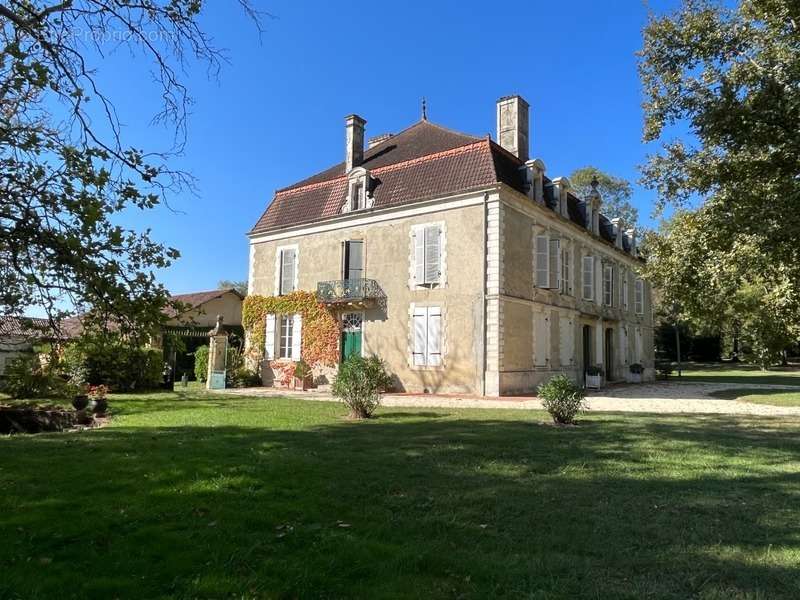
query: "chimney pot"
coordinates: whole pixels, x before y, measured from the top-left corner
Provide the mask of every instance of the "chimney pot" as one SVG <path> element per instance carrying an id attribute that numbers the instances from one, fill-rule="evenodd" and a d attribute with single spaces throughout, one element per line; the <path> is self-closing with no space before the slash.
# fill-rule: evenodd
<path id="1" fill-rule="evenodd" d="M 346 125 L 346 161 L 345 170 L 348 174 L 354 168 L 362 164 L 364 157 L 364 132 L 366 120 L 355 114 L 345 117 Z"/>
<path id="2" fill-rule="evenodd" d="M 500 98 L 497 102 L 497 140 L 499 145 L 519 158 L 522 162 L 527 162 L 529 157 L 529 105 L 519 94 Z"/>

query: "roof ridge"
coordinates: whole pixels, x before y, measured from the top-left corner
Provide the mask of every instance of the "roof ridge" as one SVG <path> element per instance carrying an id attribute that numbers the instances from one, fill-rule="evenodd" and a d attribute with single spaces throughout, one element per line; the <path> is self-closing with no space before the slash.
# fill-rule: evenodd
<path id="1" fill-rule="evenodd" d="M 388 138 L 373 146 L 365 149 L 365 152 L 372 152 L 370 156 L 365 156 L 364 162 L 367 163 L 374 158 L 374 155 L 379 155 L 381 150 L 385 149 L 385 145 L 390 143 L 394 144 L 398 143 L 399 138 L 417 128 L 424 126 L 429 126 L 443 132 L 464 138 L 464 144 L 472 142 L 476 142 L 484 138 L 451 129 L 425 119 L 421 119 L 416 122 L 393 134 Z M 314 189 L 305 187 L 323 182 L 321 181 L 315 181 L 315 182 L 303 185 L 299 185 L 296 183 L 276 189 L 275 195 L 282 192 L 298 189 Z M 340 168 L 343 170 L 344 163 L 340 162 L 326 170 L 310 177 L 313 178 L 329 170 Z M 344 175 L 338 175 L 328 179 L 322 180 L 325 182 L 333 181 Z"/>
<path id="2" fill-rule="evenodd" d="M 413 125 L 415 126 L 424 123 L 432 126 L 447 132 L 466 137 L 470 137 L 477 141 L 485 138 L 481 136 L 477 136 L 446 127 L 428 120 L 426 119 L 422 119 Z"/>
<path id="3" fill-rule="evenodd" d="M 372 173 L 379 173 L 390 172 L 394 170 L 430 160 L 436 159 L 451 155 L 459 154 L 467 151 L 473 147 L 484 144 L 485 140 L 479 139 L 477 141 L 434 153 L 388 165 L 369 171 Z"/>
<path id="4" fill-rule="evenodd" d="M 445 156 L 459 154 L 475 146 L 484 144 L 489 140 L 480 138 L 475 141 L 454 148 L 391 164 L 368 171 L 376 174 L 388 172 L 430 160 L 441 158 Z M 282 189 L 275 192 L 275 198 L 280 194 L 287 194 L 302 191 L 306 191 L 329 185 L 334 182 L 347 179 L 347 175 L 342 175 L 337 177 L 314 183 L 303 186 Z"/>

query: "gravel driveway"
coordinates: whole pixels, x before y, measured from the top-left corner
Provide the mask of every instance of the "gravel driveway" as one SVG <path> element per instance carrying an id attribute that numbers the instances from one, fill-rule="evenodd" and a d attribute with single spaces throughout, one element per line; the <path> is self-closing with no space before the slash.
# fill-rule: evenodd
<path id="1" fill-rule="evenodd" d="M 732 389 L 800 390 L 800 386 L 793 387 L 770 385 L 746 384 L 657 382 L 656 383 L 614 386 L 588 395 L 589 410 L 599 412 L 739 414 L 744 415 L 789 415 L 800 416 L 800 407 L 789 407 L 762 405 L 715 398 L 709 395 L 713 392 Z M 382 405 L 392 407 L 433 408 L 483 408 L 542 409 L 540 401 L 534 397 L 513 397 L 489 398 L 455 395 L 422 395 L 390 394 L 383 397 Z M 224 393 L 236 395 L 271 397 L 295 397 L 323 401 L 334 401 L 328 392 L 322 391 L 297 392 L 270 388 L 225 389 Z"/>

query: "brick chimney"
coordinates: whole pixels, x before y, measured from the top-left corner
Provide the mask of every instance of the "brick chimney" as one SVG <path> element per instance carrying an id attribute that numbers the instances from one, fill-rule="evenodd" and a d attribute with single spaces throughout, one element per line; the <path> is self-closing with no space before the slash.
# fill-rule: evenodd
<path id="1" fill-rule="evenodd" d="M 346 117 L 346 151 L 345 172 L 348 173 L 363 162 L 364 156 L 364 133 L 366 120 L 357 115 L 353 114 Z"/>
<path id="2" fill-rule="evenodd" d="M 528 161 L 529 155 L 529 105 L 519 94 L 500 98 L 497 102 L 497 143 L 524 162 Z"/>

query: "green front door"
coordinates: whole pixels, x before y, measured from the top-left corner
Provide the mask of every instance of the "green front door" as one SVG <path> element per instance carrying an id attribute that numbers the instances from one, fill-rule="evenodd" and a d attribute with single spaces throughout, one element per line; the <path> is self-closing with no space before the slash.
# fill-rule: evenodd
<path id="1" fill-rule="evenodd" d="M 362 336 L 361 331 L 342 331 L 342 359 L 343 361 L 353 355 L 360 356 L 361 354 L 361 346 Z"/>

